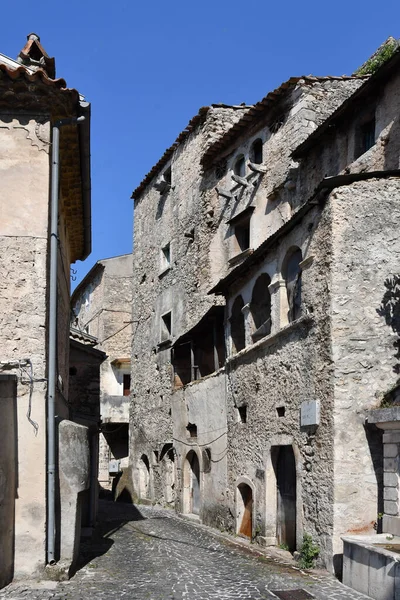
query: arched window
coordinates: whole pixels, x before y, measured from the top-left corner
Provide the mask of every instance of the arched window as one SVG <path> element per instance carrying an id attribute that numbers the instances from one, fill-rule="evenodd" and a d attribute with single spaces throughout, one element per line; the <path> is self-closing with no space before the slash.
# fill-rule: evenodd
<path id="1" fill-rule="evenodd" d="M 283 275 L 286 283 L 288 306 L 288 319 L 289 323 L 297 319 L 301 316 L 301 269 L 300 264 L 302 260 L 302 254 L 300 249 L 296 247 L 291 249 L 285 257 Z"/>
<path id="2" fill-rule="evenodd" d="M 261 138 L 257 138 L 253 143 L 251 147 L 251 154 L 250 152 L 251 162 L 252 162 L 256 164 L 261 164 L 263 161 L 263 143 Z"/>
<path id="3" fill-rule="evenodd" d="M 235 175 L 242 177 L 246 176 L 245 175 L 245 159 L 243 155 L 241 155 L 235 160 L 234 171 Z"/>
<path id="4" fill-rule="evenodd" d="M 269 275 L 264 273 L 258 277 L 253 289 L 252 298 L 250 306 L 251 314 L 253 319 L 254 329 L 252 336 L 254 342 L 271 333 L 271 297 L 268 287 L 271 282 Z"/>
<path id="5" fill-rule="evenodd" d="M 244 303 L 242 297 L 239 295 L 235 300 L 233 304 L 232 309 L 230 320 L 231 330 L 232 347 L 234 354 L 245 348 L 245 333 L 244 316 L 242 310 Z"/>

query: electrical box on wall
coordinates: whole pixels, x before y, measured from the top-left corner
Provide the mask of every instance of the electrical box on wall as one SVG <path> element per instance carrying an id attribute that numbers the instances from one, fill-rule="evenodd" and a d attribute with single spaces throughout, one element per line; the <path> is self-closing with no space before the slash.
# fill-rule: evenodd
<path id="1" fill-rule="evenodd" d="M 318 399 L 313 401 L 303 402 L 301 405 L 301 415 L 300 422 L 301 426 L 314 426 L 319 425 L 320 421 L 320 403 Z"/>
<path id="2" fill-rule="evenodd" d="M 120 472 L 120 460 L 113 459 L 115 460 L 109 460 L 109 473 L 112 474 L 116 474 Z"/>

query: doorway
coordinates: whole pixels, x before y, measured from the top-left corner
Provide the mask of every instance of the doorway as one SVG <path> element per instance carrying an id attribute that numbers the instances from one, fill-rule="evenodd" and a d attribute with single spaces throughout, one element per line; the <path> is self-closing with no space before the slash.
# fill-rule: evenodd
<path id="1" fill-rule="evenodd" d="M 237 533 L 246 537 L 252 540 L 253 522 L 253 492 L 251 487 L 245 483 L 238 484 L 237 493 Z"/>
<path id="2" fill-rule="evenodd" d="M 276 447 L 275 451 L 277 455 L 275 464 L 276 482 L 276 489 L 277 517 L 276 524 L 277 528 L 276 535 L 278 545 L 285 545 L 292 553 L 296 548 L 296 501 L 297 497 L 296 480 L 296 466 L 294 453 L 291 445 Z"/>

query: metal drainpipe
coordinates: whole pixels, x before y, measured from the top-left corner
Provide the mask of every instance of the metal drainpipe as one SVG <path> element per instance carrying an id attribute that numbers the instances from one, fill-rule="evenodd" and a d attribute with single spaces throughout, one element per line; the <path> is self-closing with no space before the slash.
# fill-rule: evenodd
<path id="1" fill-rule="evenodd" d="M 65 125 L 78 124 L 86 119 L 82 116 L 80 117 L 60 120 L 54 123 L 52 133 L 51 191 L 50 255 L 49 304 L 48 361 L 48 385 L 47 408 L 47 563 L 51 565 L 55 564 L 55 474 L 56 464 L 55 413 L 55 403 L 57 368 L 56 362 L 57 350 L 57 300 L 58 234 L 59 200 L 59 154 L 60 128 Z"/>

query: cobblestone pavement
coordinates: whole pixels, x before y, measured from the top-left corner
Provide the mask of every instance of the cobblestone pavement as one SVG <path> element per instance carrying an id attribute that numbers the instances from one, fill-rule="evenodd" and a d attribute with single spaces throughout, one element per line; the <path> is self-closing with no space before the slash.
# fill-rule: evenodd
<path id="1" fill-rule="evenodd" d="M 309 597 L 321 600 L 360 600 L 367 597 L 341 585 L 333 576 L 321 571 L 304 573 L 274 557 L 254 552 L 248 547 L 235 543 L 233 538 L 214 534 L 212 530 L 177 517 L 172 511 L 140 506 L 140 511 L 131 505 L 101 501 L 102 525 L 92 541 L 83 546 L 79 571 L 71 580 L 57 583 L 48 581 L 15 583 L 0 591 L 0 599 L 28 600 L 82 600 L 95 599 L 114 600 L 118 599 L 147 600 L 235 600 L 246 599 L 255 600 L 279 598 L 273 591 L 305 590 L 311 596 L 297 595 L 298 600 L 304 600 Z"/>

